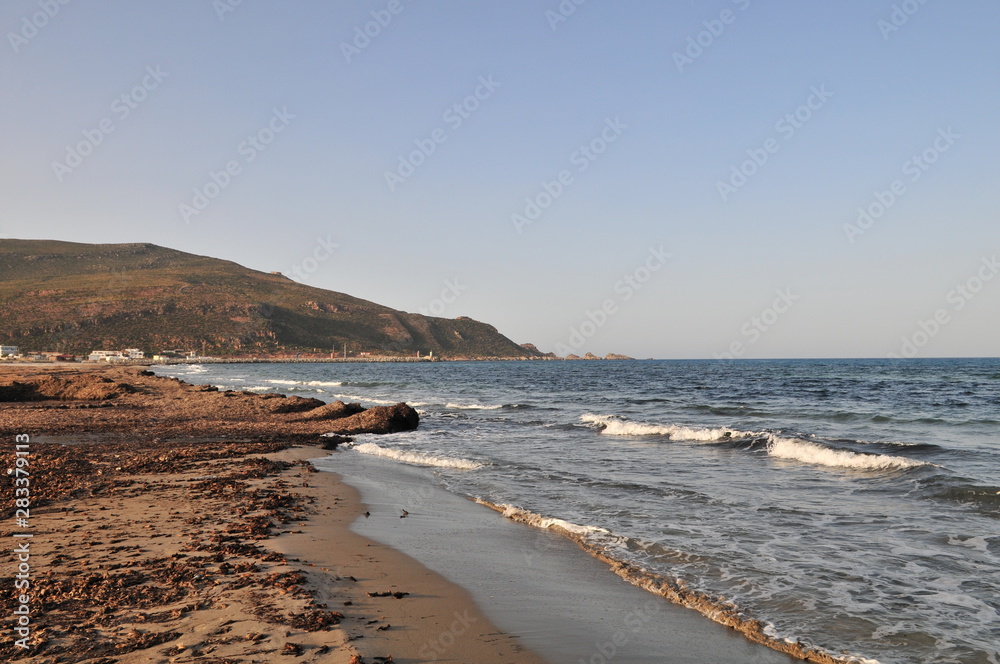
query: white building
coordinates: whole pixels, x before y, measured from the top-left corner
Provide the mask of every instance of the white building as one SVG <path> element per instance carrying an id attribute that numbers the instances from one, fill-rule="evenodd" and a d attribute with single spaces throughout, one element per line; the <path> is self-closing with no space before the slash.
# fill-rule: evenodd
<path id="1" fill-rule="evenodd" d="M 19 347 L 15 346 L 0 346 L 0 357 L 7 356 L 17 356 L 19 353 Z"/>
<path id="2" fill-rule="evenodd" d="M 119 351 L 95 350 L 88 356 L 88 360 L 94 362 L 104 361 L 108 362 L 125 359 L 124 355 Z"/>
<path id="3" fill-rule="evenodd" d="M 88 357 L 88 361 L 97 362 L 103 361 L 108 362 L 113 362 L 137 359 L 144 359 L 144 352 L 138 349 L 131 348 L 120 351 L 98 350 L 92 351 Z"/>

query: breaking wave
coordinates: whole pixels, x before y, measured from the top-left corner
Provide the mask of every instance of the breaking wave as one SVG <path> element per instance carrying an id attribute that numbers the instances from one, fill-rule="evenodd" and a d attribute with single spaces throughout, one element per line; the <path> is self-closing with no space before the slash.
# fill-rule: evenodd
<path id="1" fill-rule="evenodd" d="M 582 537 L 596 533 L 609 534 L 606 529 L 594 526 L 584 526 L 560 519 L 551 517 L 546 517 L 530 511 L 508 504 L 495 504 L 476 497 L 475 502 L 486 506 L 499 512 L 506 518 L 541 529 L 549 529 L 562 532 L 571 536 Z"/>
<path id="2" fill-rule="evenodd" d="M 912 460 L 904 457 L 878 454 L 859 453 L 846 450 L 836 449 L 815 443 L 793 438 L 786 438 L 769 434 L 766 448 L 768 455 L 775 458 L 792 460 L 816 465 L 867 470 L 889 470 L 910 468 L 931 465 L 925 462 Z"/>
<path id="3" fill-rule="evenodd" d="M 359 443 L 348 448 L 364 454 L 391 459 L 405 463 L 424 466 L 470 470 L 481 468 L 484 464 L 466 459 L 428 454 L 428 453 L 386 448 L 374 443 Z"/>
<path id="4" fill-rule="evenodd" d="M 692 428 L 674 425 L 663 425 L 632 422 L 618 416 L 586 414 L 581 416 L 581 421 L 594 425 L 603 435 L 622 436 L 665 436 L 673 440 L 682 440 L 712 442 L 753 435 L 751 432 L 743 432 L 725 429 Z"/>
<path id="5" fill-rule="evenodd" d="M 399 400 L 387 400 L 364 396 L 348 394 L 332 394 L 331 396 L 334 398 L 347 401 L 372 403 L 382 405 L 395 405 Z"/>
<path id="6" fill-rule="evenodd" d="M 586 414 L 579 419 L 600 431 L 602 435 L 621 436 L 662 436 L 674 441 L 717 442 L 732 442 L 745 441 L 750 444 L 746 449 L 751 449 L 754 441 L 765 441 L 768 456 L 779 459 L 791 460 L 814 465 L 864 470 L 896 470 L 932 465 L 926 462 L 891 455 L 854 452 L 796 438 L 784 437 L 765 432 L 754 432 L 723 428 L 694 428 L 676 425 L 667 425 L 633 422 L 616 415 L 604 415 Z"/>
<path id="7" fill-rule="evenodd" d="M 498 410 L 504 408 L 504 405 L 493 405 L 469 404 L 447 403 L 445 407 L 450 409 L 473 410 Z"/>
<path id="8" fill-rule="evenodd" d="M 555 531 L 574 541 L 586 552 L 608 565 L 615 574 L 634 586 L 696 611 L 715 622 L 729 627 L 763 645 L 799 658 L 823 664 L 878 664 L 877 660 L 872 660 L 857 656 L 834 654 L 793 638 L 781 637 L 772 625 L 749 617 L 738 606 L 722 597 L 712 596 L 692 588 L 682 580 L 654 573 L 619 558 L 610 550 L 623 539 L 603 528 L 576 524 L 565 520 L 545 516 L 507 504 L 497 504 L 475 497 L 476 502 L 501 513 L 504 517 L 536 528 Z"/>

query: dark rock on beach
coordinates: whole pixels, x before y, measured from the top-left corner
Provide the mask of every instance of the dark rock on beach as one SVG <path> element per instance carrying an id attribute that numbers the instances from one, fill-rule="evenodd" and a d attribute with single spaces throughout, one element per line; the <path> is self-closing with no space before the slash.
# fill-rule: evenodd
<path id="1" fill-rule="evenodd" d="M 132 435 L 138 431 L 154 438 L 223 439 L 276 439 L 320 442 L 322 434 L 392 433 L 414 429 L 419 423 L 418 413 L 405 404 L 365 408 L 358 404 L 326 403 L 318 399 L 219 390 L 211 385 L 194 385 L 172 378 L 159 377 L 133 367 L 102 367 L 42 370 L 27 366 L 0 368 L 0 433 L 12 435 L 26 430 L 43 431 L 51 437 L 77 433 L 100 434 L 105 440 Z M 74 416 L 67 419 L 58 409 L 73 408 Z M 98 401 L 101 408 L 83 408 Z"/>
<path id="2" fill-rule="evenodd" d="M 336 421 L 336 428 L 338 432 L 346 434 L 377 433 L 394 433 L 411 430 L 417 428 L 419 416 L 413 408 L 404 403 L 399 403 L 389 407 L 384 406 L 372 408 L 340 420 Z"/>

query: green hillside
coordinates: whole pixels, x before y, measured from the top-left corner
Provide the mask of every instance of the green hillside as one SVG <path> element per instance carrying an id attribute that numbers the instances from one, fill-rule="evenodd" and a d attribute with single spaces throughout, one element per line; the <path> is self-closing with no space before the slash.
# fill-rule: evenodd
<path id="1" fill-rule="evenodd" d="M 1 239 L 0 244 L 0 342 L 32 350 L 56 350 L 80 354 L 95 349 L 139 348 L 151 353 L 166 349 L 188 349 L 215 356 L 243 356 L 295 352 L 341 352 L 346 342 L 350 352 L 397 355 L 432 352 L 441 357 L 522 357 L 536 355 L 500 334 L 493 326 L 466 318 L 446 319 L 406 313 L 343 294 L 299 284 L 281 275 L 258 272 L 224 260 L 190 254 L 149 244 L 84 244 L 53 241 Z"/>

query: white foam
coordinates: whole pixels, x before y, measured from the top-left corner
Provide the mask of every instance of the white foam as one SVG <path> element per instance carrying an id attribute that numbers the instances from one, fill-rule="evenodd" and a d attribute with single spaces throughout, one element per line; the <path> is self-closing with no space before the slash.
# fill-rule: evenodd
<path id="1" fill-rule="evenodd" d="M 387 400 L 349 394 L 332 394 L 331 396 L 338 399 L 359 402 L 365 402 L 383 405 L 395 405 L 399 400 Z"/>
<path id="2" fill-rule="evenodd" d="M 427 466 L 471 470 L 481 468 L 483 464 L 465 459 L 434 455 L 425 453 L 386 448 L 374 443 L 362 443 L 354 445 L 350 448 L 363 454 L 387 458 L 406 463 Z"/>
<path id="3" fill-rule="evenodd" d="M 493 504 L 476 498 L 476 502 L 489 506 L 501 512 L 504 517 L 542 529 L 551 529 L 563 531 L 574 535 L 582 536 L 596 533 L 607 534 L 611 531 L 595 526 L 586 526 L 577 524 L 557 518 L 543 516 L 536 513 L 507 504 Z"/>
<path id="4" fill-rule="evenodd" d="M 817 465 L 858 469 L 883 470 L 909 468 L 928 465 L 924 462 L 916 461 L 901 457 L 886 455 L 857 453 L 845 450 L 838 450 L 798 439 L 780 437 L 768 433 L 767 452 L 771 457 L 794 460 Z"/>
<path id="5" fill-rule="evenodd" d="M 502 409 L 504 405 L 492 405 L 448 403 L 444 407 L 451 409 L 474 410 L 495 410 Z"/>
<path id="6" fill-rule="evenodd" d="M 344 382 L 338 381 L 321 381 L 315 380 L 306 382 L 305 384 L 311 386 L 342 386 Z"/>
<path id="7" fill-rule="evenodd" d="M 632 422 L 617 416 L 607 415 L 583 414 L 580 419 L 584 422 L 596 425 L 601 428 L 601 433 L 605 435 L 620 436 L 647 436 L 656 435 L 665 436 L 675 440 L 683 440 L 707 442 L 718 441 L 734 435 L 750 435 L 743 432 L 737 432 L 726 429 L 698 429 L 674 425 L 662 425 Z"/>
<path id="8" fill-rule="evenodd" d="M 984 553 L 988 553 L 988 547 L 989 543 L 984 536 L 969 537 L 964 539 L 959 536 L 955 536 L 949 535 L 948 544 L 955 546 L 961 546 L 976 550 Z"/>

